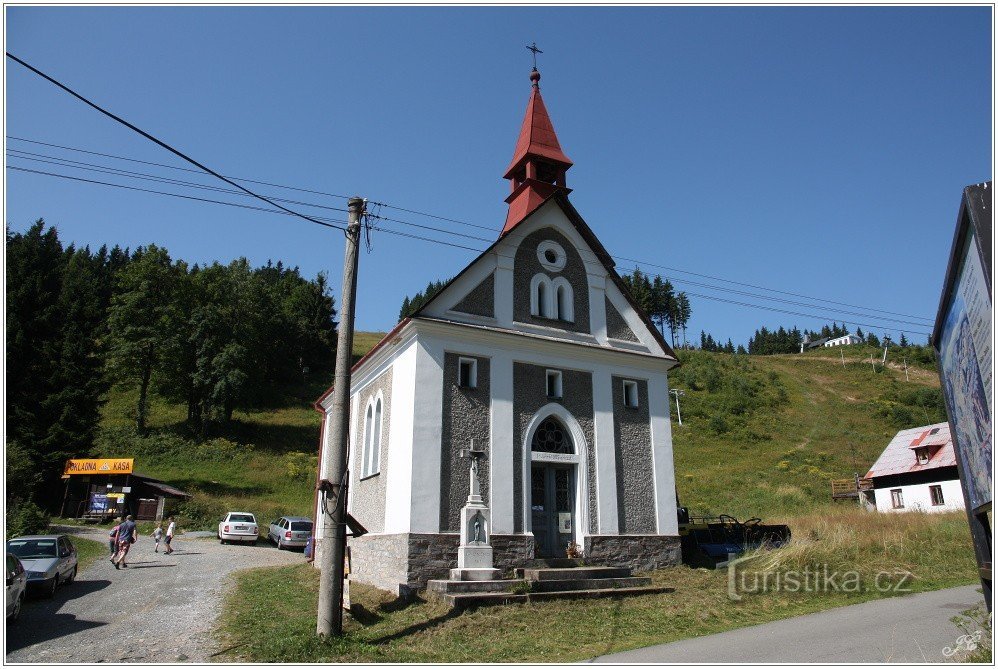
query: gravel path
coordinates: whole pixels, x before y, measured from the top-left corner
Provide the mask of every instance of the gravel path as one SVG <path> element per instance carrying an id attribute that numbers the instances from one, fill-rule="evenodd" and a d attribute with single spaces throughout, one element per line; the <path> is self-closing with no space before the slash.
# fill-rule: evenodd
<path id="1" fill-rule="evenodd" d="M 282 551 L 262 542 L 256 546 L 220 544 L 214 538 L 192 538 L 185 535 L 174 539 L 174 554 L 153 553 L 154 544 L 151 538 L 143 535 L 130 551 L 127 569 L 116 570 L 107 559 L 100 559 L 68 586 L 61 586 L 53 600 L 29 598 L 17 622 L 7 627 L 6 662 L 80 663 L 107 662 L 207 662 L 216 650 L 209 633 L 220 611 L 228 574 L 246 568 L 303 563 L 301 552 Z M 73 533 L 106 543 L 108 533 Z"/>

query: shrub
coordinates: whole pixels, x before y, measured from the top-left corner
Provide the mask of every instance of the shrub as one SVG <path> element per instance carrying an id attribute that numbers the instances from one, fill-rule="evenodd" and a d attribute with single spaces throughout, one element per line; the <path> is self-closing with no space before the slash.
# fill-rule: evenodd
<path id="1" fill-rule="evenodd" d="M 49 516 L 40 509 L 35 503 L 18 501 L 8 506 L 6 513 L 6 530 L 8 539 L 19 536 L 43 533 L 49 525 Z"/>
<path id="2" fill-rule="evenodd" d="M 723 416 L 719 414 L 716 414 L 711 417 L 708 423 L 708 428 L 717 434 L 722 434 L 728 431 L 729 427 Z"/>
<path id="3" fill-rule="evenodd" d="M 296 480 L 307 480 L 314 477 L 316 471 L 318 457 L 300 452 L 292 452 L 284 455 L 284 468 L 289 478 Z"/>
<path id="4" fill-rule="evenodd" d="M 187 500 L 177 504 L 176 511 L 181 518 L 184 525 L 190 529 L 213 529 L 226 511 L 219 502 L 206 498 L 196 491 L 194 496 Z"/>

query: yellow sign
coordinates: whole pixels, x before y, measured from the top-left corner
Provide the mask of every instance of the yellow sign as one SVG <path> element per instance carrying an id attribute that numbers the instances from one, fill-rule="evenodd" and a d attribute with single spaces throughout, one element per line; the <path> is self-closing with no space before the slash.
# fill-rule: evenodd
<path id="1" fill-rule="evenodd" d="M 123 458 L 121 459 L 72 459 L 67 461 L 64 470 L 64 475 L 88 475 L 111 474 L 131 474 L 133 470 L 133 458 Z"/>

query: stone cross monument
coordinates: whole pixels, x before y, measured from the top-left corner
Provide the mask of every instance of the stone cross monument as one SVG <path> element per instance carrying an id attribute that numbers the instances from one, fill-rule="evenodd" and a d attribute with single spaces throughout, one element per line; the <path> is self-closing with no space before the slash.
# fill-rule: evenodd
<path id="1" fill-rule="evenodd" d="M 491 519 L 490 510 L 483 500 L 480 492 L 479 469 L 479 459 L 485 456 L 485 452 L 474 448 L 473 439 L 469 448 L 461 450 L 460 457 L 470 459 L 470 483 L 468 500 L 461 510 L 460 518 L 461 526 L 458 554 L 458 567 L 451 570 L 451 580 L 496 580 L 499 575 L 499 570 L 493 568 L 493 549 L 491 543 Z"/>

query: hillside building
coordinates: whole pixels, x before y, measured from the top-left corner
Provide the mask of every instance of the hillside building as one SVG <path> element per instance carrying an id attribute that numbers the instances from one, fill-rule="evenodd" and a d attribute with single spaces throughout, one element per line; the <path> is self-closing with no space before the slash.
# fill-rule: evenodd
<path id="1" fill-rule="evenodd" d="M 873 481 L 873 490 L 864 493 L 877 510 L 885 512 L 920 511 L 947 511 L 965 508 L 963 493 L 959 479 L 953 444 L 948 423 L 944 422 L 900 431 L 890 442 L 865 477 Z"/>
<path id="2" fill-rule="evenodd" d="M 831 338 L 823 342 L 823 347 L 845 346 L 863 343 L 861 342 L 864 341 L 854 334 L 847 334 L 840 337 Z"/>
<path id="3" fill-rule="evenodd" d="M 532 90 L 512 159 L 503 176 L 509 181 L 508 214 L 496 241 L 419 310 L 401 322 L 352 369 L 348 510 L 370 533 L 350 539 L 351 579 L 391 590 L 424 586 L 428 579 L 445 578 L 457 561 L 460 511 L 469 495 L 469 460 L 461 457 L 462 448 L 483 451 L 479 472 L 483 497 L 491 510 L 491 526 L 484 529 L 494 550 L 495 566 L 506 571 L 539 557 L 563 557 L 572 543 L 591 564 L 609 564 L 644 569 L 676 564 L 680 559 L 667 372 L 679 363 L 672 349 L 627 292 L 605 247 L 569 201 L 566 174 L 573 164 L 561 148 L 540 92 L 537 69 L 531 73 Z M 328 433 L 331 391 L 315 403 L 325 415 L 323 440 Z"/>

